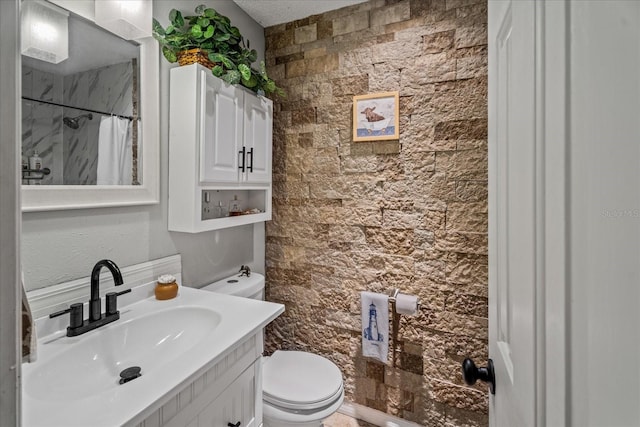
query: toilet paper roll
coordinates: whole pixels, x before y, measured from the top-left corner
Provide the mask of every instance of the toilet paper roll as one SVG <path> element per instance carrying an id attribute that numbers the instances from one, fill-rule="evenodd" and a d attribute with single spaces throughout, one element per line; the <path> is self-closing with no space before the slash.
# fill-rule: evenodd
<path id="1" fill-rule="evenodd" d="M 418 314 L 418 305 L 419 301 L 417 296 L 404 294 L 399 293 L 396 298 L 395 311 L 399 314 L 414 316 Z"/>

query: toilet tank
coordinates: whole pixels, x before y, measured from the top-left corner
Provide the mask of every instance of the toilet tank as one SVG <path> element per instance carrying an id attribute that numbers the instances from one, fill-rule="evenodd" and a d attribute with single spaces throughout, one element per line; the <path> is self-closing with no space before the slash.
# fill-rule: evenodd
<path id="1" fill-rule="evenodd" d="M 265 280 L 264 276 L 258 273 L 252 272 L 249 276 L 237 274 L 220 280 L 205 286 L 200 289 L 230 295 L 260 300 L 264 300 L 264 294 Z"/>

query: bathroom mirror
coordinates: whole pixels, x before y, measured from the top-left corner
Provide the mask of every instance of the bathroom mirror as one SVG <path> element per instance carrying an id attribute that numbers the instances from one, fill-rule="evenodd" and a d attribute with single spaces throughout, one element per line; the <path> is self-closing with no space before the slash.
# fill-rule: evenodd
<path id="1" fill-rule="evenodd" d="M 36 53 L 22 56 L 22 166 L 23 170 L 22 211 L 36 211 L 147 204 L 158 203 L 158 148 L 159 60 L 157 43 L 150 37 L 129 42 L 95 24 L 93 0 L 53 0 L 37 2 L 57 12 L 68 15 L 68 58 L 61 60 Z M 25 19 L 25 7 L 23 2 L 22 26 L 34 25 Z M 44 13 L 45 21 L 41 25 L 47 26 L 50 13 Z M 47 172 L 33 172 L 37 169 Z"/>

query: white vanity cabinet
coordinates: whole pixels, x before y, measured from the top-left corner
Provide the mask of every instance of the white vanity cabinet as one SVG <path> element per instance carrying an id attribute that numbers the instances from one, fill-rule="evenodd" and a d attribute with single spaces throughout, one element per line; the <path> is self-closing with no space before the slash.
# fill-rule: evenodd
<path id="1" fill-rule="evenodd" d="M 226 427 L 230 424 L 245 427 L 260 427 L 262 423 L 262 405 L 261 374 L 262 332 L 260 331 L 237 347 L 224 358 L 166 401 L 159 407 L 136 422 L 127 424 L 132 427 Z"/>
<path id="2" fill-rule="evenodd" d="M 249 427 L 259 427 L 256 417 L 256 405 L 255 380 L 254 369 L 249 368 L 233 383 L 210 405 L 195 418 L 190 424 L 196 427 L 222 426 L 235 425 Z"/>
<path id="3" fill-rule="evenodd" d="M 121 319 L 78 337 L 69 338 L 64 335 L 70 318 L 56 317 L 52 319 L 46 314 L 75 302 L 75 290 L 85 290 L 90 277 L 58 285 L 44 295 L 30 293 L 39 302 L 35 310 L 39 333 L 37 363 L 25 363 L 22 367 L 22 426 L 27 427 L 59 426 L 72 427 L 111 427 L 178 427 L 191 426 L 226 427 L 230 424 L 245 427 L 260 427 L 263 416 L 262 393 L 262 374 L 263 331 L 266 326 L 284 312 L 284 305 L 200 290 L 182 286 L 174 299 L 158 301 L 153 294 L 158 274 L 171 274 L 181 278 L 181 260 L 179 255 L 124 268 L 123 274 L 132 291 L 119 300 Z M 134 366 L 141 367 L 141 377 L 124 384 L 119 383 L 119 374 L 124 368 Z M 98 364 L 86 363 L 98 359 Z"/>
<path id="4" fill-rule="evenodd" d="M 271 219 L 271 184 L 273 104 L 271 100 L 258 96 L 242 87 L 229 85 L 212 75 L 210 70 L 198 64 L 170 69 L 169 176 L 169 231 L 198 232 L 263 221 Z M 231 217 L 215 217 L 215 210 L 220 204 L 227 209 L 236 196 L 240 200 L 242 210 L 258 209 L 260 213 Z"/>

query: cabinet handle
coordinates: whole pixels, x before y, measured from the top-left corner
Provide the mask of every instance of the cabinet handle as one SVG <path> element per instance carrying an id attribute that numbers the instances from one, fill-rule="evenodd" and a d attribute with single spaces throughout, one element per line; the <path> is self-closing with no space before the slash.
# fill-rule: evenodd
<path id="1" fill-rule="evenodd" d="M 248 167 L 249 172 L 253 172 L 253 162 L 254 148 L 252 147 L 249 152 L 248 154 L 250 157 L 250 163 Z"/>
<path id="2" fill-rule="evenodd" d="M 246 169 L 245 166 L 246 147 L 243 146 L 242 150 L 239 151 L 239 154 L 241 154 L 241 162 L 242 162 L 239 168 L 244 173 Z"/>
<path id="3" fill-rule="evenodd" d="M 227 425 L 229 427 L 239 427 L 241 426 L 241 422 L 239 420 L 237 423 L 233 424 L 229 422 Z"/>

